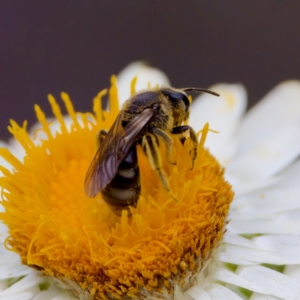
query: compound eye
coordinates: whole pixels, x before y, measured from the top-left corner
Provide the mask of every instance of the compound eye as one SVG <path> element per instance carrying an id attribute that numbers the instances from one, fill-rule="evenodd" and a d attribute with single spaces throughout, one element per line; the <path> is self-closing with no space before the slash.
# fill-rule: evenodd
<path id="1" fill-rule="evenodd" d="M 190 102 L 187 96 L 182 92 L 177 91 L 169 89 L 162 89 L 161 92 L 167 96 L 168 96 L 170 100 L 174 107 L 178 107 L 178 106 L 180 102 L 185 104 L 186 112 L 188 112 L 190 108 Z"/>
<path id="2" fill-rule="evenodd" d="M 190 108 L 190 102 L 187 96 L 183 94 L 182 93 L 183 97 L 182 100 L 183 100 L 186 107 L 186 112 L 188 112 Z"/>

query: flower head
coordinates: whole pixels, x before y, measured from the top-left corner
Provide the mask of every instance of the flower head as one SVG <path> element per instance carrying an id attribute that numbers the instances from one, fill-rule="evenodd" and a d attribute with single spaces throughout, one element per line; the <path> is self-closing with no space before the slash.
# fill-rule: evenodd
<path id="1" fill-rule="evenodd" d="M 97 149 L 95 138 L 99 129 L 110 127 L 117 113 L 117 91 L 114 86 L 110 91 L 111 108 L 109 113 L 101 109 L 100 95 L 96 96 L 93 114 L 75 113 L 66 94 L 62 95 L 70 116 L 63 118 L 55 101 L 50 98 L 56 120 L 48 121 L 36 106 L 42 128 L 37 129 L 33 138 L 13 122 L 10 129 L 26 150 L 26 156 L 18 154 L 20 147 L 5 144 L 0 163 L 3 176 L 1 180 L 3 203 L 6 211 L 0 216 L 10 228 L 5 244 L 19 253 L 25 263 L 35 265 L 39 270 L 20 265 L 18 255 L 1 248 L 0 271 L 0 299 L 75 299 L 55 287 L 49 277 L 39 277 L 41 271 L 55 277 L 62 287 L 83 299 L 94 297 L 125 299 L 132 298 L 189 300 L 208 299 L 299 299 L 300 207 L 299 187 L 300 163 L 296 160 L 300 151 L 300 82 L 288 81 L 279 85 L 244 116 L 246 104 L 246 92 L 241 85 L 218 84 L 210 88 L 221 94 L 220 98 L 201 96 L 193 101 L 190 123 L 199 133 L 198 157 L 193 171 L 185 167 L 192 161 L 189 154 L 190 144 L 188 137 L 183 146 L 175 138 L 172 157 L 177 157 L 177 166 L 172 165 L 165 161 L 163 167 L 173 192 L 179 201 L 175 202 L 161 185 L 147 158 L 138 146 L 139 163 L 141 167 L 142 192 L 136 208 L 131 208 L 131 218 L 126 211 L 118 218 L 99 197 L 88 199 L 83 192 L 83 182 L 86 170 Z M 127 85 L 136 74 L 153 75 L 155 80 L 164 80 L 160 84 L 168 85 L 167 79 L 157 71 L 136 63 L 122 73 L 120 87 Z M 223 170 L 205 148 L 206 146 L 226 167 L 225 176 L 234 187 L 235 196 L 226 219 L 226 214 L 232 193 L 222 174 Z M 4 242 L 6 227 L 2 225 L 0 239 Z M 138 78 L 138 86 L 143 82 L 147 85 L 149 79 Z M 161 153 L 165 159 L 166 150 L 162 146 Z M 220 133 L 207 133 L 209 128 Z M 121 103 L 129 96 L 119 97 Z M 133 85 L 128 90 L 135 91 Z M 222 239 L 225 224 L 226 232 Z"/>
<path id="2" fill-rule="evenodd" d="M 53 96 L 48 96 L 54 114 L 60 125 L 60 130 L 54 133 L 39 106 L 35 106 L 36 114 L 46 138 L 36 145 L 26 131 L 26 122 L 21 128 L 12 120 L 9 130 L 25 149 L 26 154 L 22 163 L 4 148 L 0 151 L 1 156 L 13 166 L 13 172 L 3 169 L 4 177 L 0 178 L 3 189 L 3 205 L 5 210 L 0 217 L 9 228 L 9 235 L 6 241 L 7 248 L 18 253 L 23 263 L 39 270 L 45 275 L 51 276 L 64 285 L 76 295 L 90 299 L 107 299 L 140 298 L 154 295 L 161 299 L 174 296 L 174 287 L 188 285 L 189 280 L 206 266 L 207 262 L 211 259 L 223 236 L 226 218 L 233 195 L 230 185 L 224 179 L 224 171 L 217 161 L 203 146 L 208 132 L 208 123 L 201 131 L 197 157 L 191 169 L 191 154 L 192 143 L 188 137 L 183 146 L 178 138 L 173 138 L 173 157 L 177 165 L 170 164 L 167 159 L 162 162 L 170 187 L 178 202 L 174 200 L 162 185 L 147 158 L 138 145 L 138 159 L 141 172 L 141 194 L 136 208 L 130 207 L 130 217 L 127 211 L 123 211 L 121 217 L 116 216 L 100 196 L 90 199 L 84 194 L 83 183 L 88 167 L 97 149 L 95 141 L 97 134 L 101 129 L 109 130 L 119 111 L 117 95 L 116 79 L 112 76 L 112 86 L 109 92 L 109 112 L 102 110 L 101 99 L 107 91 L 100 92 L 94 101 L 94 113 L 76 113 L 67 94 L 62 93 L 62 98 L 72 122 L 69 129 Z M 162 157 L 166 157 L 166 149 L 160 148 Z"/>

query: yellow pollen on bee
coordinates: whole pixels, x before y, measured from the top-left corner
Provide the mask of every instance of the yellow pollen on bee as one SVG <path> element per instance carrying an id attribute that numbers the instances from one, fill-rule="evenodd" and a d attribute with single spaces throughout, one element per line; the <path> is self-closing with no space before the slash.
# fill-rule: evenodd
<path id="1" fill-rule="evenodd" d="M 141 194 L 136 208 L 130 207 L 130 214 L 125 209 L 120 217 L 115 215 L 99 194 L 94 198 L 88 198 L 84 192 L 84 178 L 97 149 L 95 138 L 101 129 L 108 130 L 117 116 L 119 109 L 116 76 L 111 79 L 112 86 L 109 90 L 109 111 L 103 110 L 102 99 L 107 93 L 107 89 L 100 92 L 94 99 L 93 113 L 77 113 L 68 95 L 62 92 L 61 96 L 71 121 L 68 125 L 54 96 L 48 96 L 56 121 L 49 123 L 40 107 L 36 105 L 35 110 L 40 126 L 37 133 L 43 132 L 47 136 L 38 145 L 26 129 L 27 122 L 20 126 L 12 120 L 9 130 L 27 153 L 22 161 L 13 156 L 7 149 L 0 149 L 0 155 L 13 167 L 12 171 L 0 166 L 1 175 L 0 180 L 2 203 L 5 211 L 0 213 L 0 218 L 8 227 L 9 234 L 5 243 L 7 248 L 19 254 L 23 263 L 38 269 L 44 274 L 54 277 L 68 285 L 68 289 L 78 296 L 78 288 L 82 290 L 82 295 L 89 295 L 87 299 L 124 299 L 145 298 L 149 294 L 173 295 L 175 285 L 181 285 L 191 276 L 200 271 L 205 262 L 212 257 L 214 249 L 219 245 L 223 235 L 230 203 L 233 198 L 233 193 L 229 184 L 224 179 L 224 170 L 210 153 L 204 147 L 206 136 L 210 130 L 207 123 L 199 135 L 198 154 L 192 171 L 190 152 L 192 145 L 188 137 L 184 145 L 174 136 L 172 155 L 177 164 L 170 164 L 166 158 L 161 162 L 172 192 L 178 201 L 174 201 L 162 184 L 140 146 L 137 147 L 139 165 L 141 174 Z M 162 158 L 166 157 L 166 147 L 160 148 Z M 135 91 L 135 78 L 131 86 L 131 92 Z M 54 126 L 59 127 L 58 132 L 53 130 Z"/>

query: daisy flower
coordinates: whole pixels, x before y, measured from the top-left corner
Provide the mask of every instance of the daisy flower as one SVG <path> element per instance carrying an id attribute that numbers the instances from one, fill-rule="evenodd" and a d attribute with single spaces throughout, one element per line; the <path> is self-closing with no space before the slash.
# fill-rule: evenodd
<path id="1" fill-rule="evenodd" d="M 211 299 L 300 299 L 300 269 L 299 265 L 300 241 L 300 202 L 298 180 L 300 165 L 297 160 L 300 150 L 300 83 L 296 81 L 283 82 L 246 114 L 246 93 L 242 85 L 219 84 L 209 88 L 222 96 L 202 95 L 192 101 L 190 124 L 199 134 L 198 156 L 191 171 L 191 143 L 188 137 L 183 145 L 174 137 L 172 157 L 177 161 L 175 166 L 163 160 L 163 167 L 172 191 L 179 202 L 174 201 L 163 187 L 142 150 L 138 147 L 142 192 L 136 208 L 131 208 L 131 217 L 125 210 L 120 217 L 115 215 L 99 195 L 91 200 L 85 195 L 83 185 L 85 174 L 97 148 L 95 140 L 100 129 L 108 130 L 118 114 L 120 105 L 131 94 L 150 85 L 169 85 L 167 77 L 160 71 L 136 62 L 119 74 L 118 89 L 115 76 L 109 91 L 103 90 L 94 98 L 93 113 L 76 112 L 68 95 L 62 92 L 62 99 L 69 115 L 64 118 L 55 98 L 48 96 L 55 118 L 48 120 L 39 106 L 34 106 L 40 124 L 27 133 L 25 122 L 21 127 L 12 120 L 9 129 L 20 145 L 1 143 L 0 157 L 2 211 L 0 217 L 5 225 L 1 225 L 0 270 L 0 299 L 174 299 L 178 300 Z M 102 109 L 102 98 L 109 94 L 109 111 Z M 163 158 L 166 151 L 162 146 L 160 150 Z"/>

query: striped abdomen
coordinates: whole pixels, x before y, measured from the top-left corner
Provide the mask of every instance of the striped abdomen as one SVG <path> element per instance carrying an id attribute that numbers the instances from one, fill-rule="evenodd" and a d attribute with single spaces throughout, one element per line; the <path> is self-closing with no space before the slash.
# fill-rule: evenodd
<path id="1" fill-rule="evenodd" d="M 102 191 L 102 196 L 107 203 L 112 206 L 116 213 L 121 214 L 122 209 L 128 209 L 129 206 L 136 206 L 138 199 L 140 195 L 141 188 L 140 179 L 140 175 L 137 156 L 136 145 L 133 145 L 130 149 L 128 154 L 125 158 L 121 163 L 118 169 L 116 176 L 112 180 Z"/>

